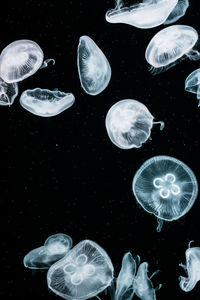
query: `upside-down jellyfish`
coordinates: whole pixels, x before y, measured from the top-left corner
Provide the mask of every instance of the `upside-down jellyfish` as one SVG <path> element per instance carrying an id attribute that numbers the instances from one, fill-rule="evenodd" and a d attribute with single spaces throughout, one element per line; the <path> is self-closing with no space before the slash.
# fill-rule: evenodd
<path id="1" fill-rule="evenodd" d="M 27 90 L 23 92 L 20 98 L 20 102 L 21 106 L 30 112 L 36 115 L 44 117 L 49 117 L 54 116 L 62 112 L 73 105 L 75 99 L 73 94 L 61 92 L 56 89 L 52 91 L 45 89 L 36 88 L 36 89 L 31 90 Z"/>
<path id="2" fill-rule="evenodd" d="M 195 176 L 191 169 L 183 162 L 175 158 L 167 156 L 155 156 L 145 162 L 136 173 L 133 179 L 132 188 L 136 199 L 141 206 L 148 212 L 155 215 L 158 220 L 158 224 L 157 231 L 161 231 L 163 220 L 168 221 L 176 220 L 185 215 L 190 210 L 196 199 L 198 192 L 198 184 Z"/>
<path id="3" fill-rule="evenodd" d="M 72 239 L 68 235 L 62 234 L 55 234 L 51 236 L 45 241 L 44 246 L 42 246 L 31 251 L 25 256 L 23 262 L 25 267 L 32 269 L 47 269 L 54 263 L 65 256 L 72 246 Z"/>
<path id="4" fill-rule="evenodd" d="M 110 286 L 113 279 L 113 266 L 111 261 L 109 257 L 105 251 L 99 245 L 92 241 L 88 240 L 84 240 L 76 245 L 65 257 L 53 265 L 52 265 L 47 274 L 47 279 L 48 287 L 56 294 L 66 299 L 86 299 L 94 297 L 109 286 Z"/>
<path id="5" fill-rule="evenodd" d="M 167 19 L 164 23 L 165 25 L 170 24 L 175 22 L 185 15 L 186 12 L 189 6 L 189 1 L 187 0 L 178 0 L 178 2 L 170 14 Z"/>
<path id="6" fill-rule="evenodd" d="M 108 135 L 112 142 L 117 146 L 122 149 L 140 148 L 144 142 L 146 142 L 150 136 L 153 124 L 161 123 L 161 131 L 164 126 L 164 122 L 153 122 L 154 118 L 149 111 L 146 106 L 138 101 L 130 99 L 125 99 L 127 100 L 122 100 L 114 104 L 109 110 L 107 114 L 105 122 Z"/>
<path id="7" fill-rule="evenodd" d="M 197 95 L 197 99 L 199 100 L 198 106 L 200 106 L 200 68 L 194 71 L 186 78 L 185 83 L 185 90 L 189 92 L 193 93 Z"/>
<path id="8" fill-rule="evenodd" d="M 13 103 L 18 94 L 18 84 L 16 83 L 7 83 L 2 79 L 0 77 L 0 105 L 5 106 L 11 106 Z"/>
<path id="9" fill-rule="evenodd" d="M 111 76 L 111 70 L 110 65 L 107 59 L 104 54 L 101 50 L 91 38 L 87 36 L 82 36 L 79 40 L 78 51 L 78 55 L 77 60 L 79 77 L 80 79 L 81 85 L 85 92 L 91 95 L 96 95 L 102 92 L 107 86 L 110 80 Z"/>
<path id="10" fill-rule="evenodd" d="M 178 1 L 179 0 L 144 0 L 140 3 L 135 3 L 129 6 L 125 6 L 123 0 L 116 0 L 116 8 L 109 10 L 106 14 L 106 20 L 111 23 L 123 23 L 131 25 L 136 27 L 145 29 L 148 28 L 152 28 L 160 25 L 164 23 L 173 9 L 174 9 Z"/>

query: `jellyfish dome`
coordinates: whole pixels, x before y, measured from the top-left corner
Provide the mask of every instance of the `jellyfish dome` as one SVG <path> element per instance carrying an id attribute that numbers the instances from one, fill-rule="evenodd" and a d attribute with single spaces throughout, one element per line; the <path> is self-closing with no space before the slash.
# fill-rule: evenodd
<path id="1" fill-rule="evenodd" d="M 7 83 L 2 79 L 0 77 L 0 105 L 5 106 L 11 106 L 13 103 L 18 94 L 18 84 L 16 83 Z"/>
<path id="2" fill-rule="evenodd" d="M 170 14 L 167 19 L 164 23 L 165 25 L 170 24 L 175 22 L 185 15 L 186 12 L 189 6 L 189 1 L 187 0 L 178 0 L 178 2 Z"/>
<path id="3" fill-rule="evenodd" d="M 88 240 L 84 240 L 71 249 L 67 255 L 56 263 L 51 266 L 47 274 L 47 279 L 48 287 L 56 294 L 66 299 L 86 299 L 91 298 L 95 296 L 108 287 L 111 283 L 113 279 L 113 266 L 111 261 L 109 257 L 105 251 L 99 245 L 92 241 Z"/>
<path id="4" fill-rule="evenodd" d="M 29 40 L 17 40 L 8 45 L 6 48 L 4 48 L 0 56 L 0 76 L 4 81 L 8 83 L 19 82 L 32 75 L 41 67 L 43 60 L 44 55 L 41 49 L 38 44 L 33 41 Z"/>
<path id="5" fill-rule="evenodd" d="M 200 68 L 194 71 L 186 78 L 185 83 L 185 90 L 191 93 L 193 93 L 197 95 L 197 99 L 199 100 L 198 106 L 200 106 Z"/>
<path id="6" fill-rule="evenodd" d="M 54 116 L 62 112 L 73 105 L 75 99 L 73 94 L 61 92 L 56 89 L 52 91 L 45 89 L 36 88 L 36 89 L 24 91 L 20 97 L 20 102 L 21 106 L 30 112 L 36 115 L 44 117 L 49 117 Z"/>
<path id="7" fill-rule="evenodd" d="M 132 186 L 133 192 L 139 204 L 148 212 L 155 215 L 158 219 L 159 225 L 162 226 L 162 221 L 159 220 L 172 221 L 178 219 L 187 213 L 195 202 L 198 192 L 198 186 L 196 178 L 191 169 L 183 162 L 175 158 L 167 156 L 155 156 L 145 162 L 136 173 L 133 179 Z M 157 230 L 160 231 L 161 227 L 157 227 Z"/>
<path id="8" fill-rule="evenodd" d="M 161 123 L 161 130 L 164 126 L 164 122 L 153 122 L 154 118 L 149 111 L 146 106 L 138 101 L 130 99 L 126 99 L 120 101 L 116 103 L 111 107 L 107 113 L 105 122 L 108 135 L 111 141 L 117 146 L 122 149 L 140 148 L 144 142 L 146 142 L 150 136 L 151 131 L 153 124 Z"/>
<path id="9" fill-rule="evenodd" d="M 131 25 L 140 28 L 144 29 L 151 28 L 158 26 L 164 23 L 168 17 L 171 12 L 177 4 L 178 0 L 144 0 L 140 3 L 136 3 L 129 6 L 128 7 L 124 6 L 124 1 L 117 1 L 117 6 L 113 9 L 109 10 L 106 14 L 106 20 L 111 23 L 123 23 Z"/>

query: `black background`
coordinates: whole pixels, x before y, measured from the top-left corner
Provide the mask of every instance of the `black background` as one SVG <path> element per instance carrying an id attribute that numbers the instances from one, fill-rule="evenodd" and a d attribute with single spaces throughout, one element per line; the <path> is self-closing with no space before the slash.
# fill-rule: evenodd
<path id="1" fill-rule="evenodd" d="M 137 204 L 132 192 L 131 185 L 134 174 L 145 161 L 155 155 L 168 155 L 178 158 L 191 167 L 200 183 L 199 167 L 200 113 L 196 96 L 184 91 L 184 81 L 189 74 L 200 66 L 200 62 L 194 62 L 187 59 L 165 72 L 155 76 L 151 75 L 144 57 L 146 47 L 150 40 L 164 25 L 146 31 L 124 24 L 108 24 L 105 19 L 105 12 L 114 6 L 114 0 L 50 1 L 23 1 L 12 3 L 6 2 L 0 18 L 1 37 L 0 42 L 1 50 L 13 41 L 20 39 L 30 39 L 38 43 L 43 50 L 46 58 L 55 58 L 56 64 L 38 72 L 19 84 L 19 95 L 25 90 L 37 87 L 52 89 L 57 88 L 62 91 L 74 93 L 76 100 L 73 106 L 61 114 L 51 118 L 44 118 L 33 115 L 21 107 L 17 98 L 11 107 L 0 107 L 0 159 L 1 247 L 1 284 L 0 293 L 4 299 L 56 299 L 54 294 L 48 290 L 46 282 L 46 272 L 33 272 L 23 267 L 23 256 L 32 249 L 41 246 L 47 237 L 56 233 L 65 233 L 71 236 L 75 244 L 84 239 L 94 240 L 104 248 L 111 258 L 117 275 L 120 269 L 122 256 L 128 251 L 141 256 L 141 260 L 149 262 L 149 275 L 158 269 L 162 270 L 153 280 L 155 287 L 159 282 L 164 285 L 157 295 L 157 299 L 199 299 L 200 283 L 189 293 L 184 292 L 179 288 L 178 276 L 185 273 L 178 265 L 185 262 L 185 251 L 190 241 L 195 240 L 194 246 L 200 246 L 200 206 L 198 198 L 190 211 L 179 220 L 169 223 L 165 222 L 161 233 L 156 232 L 157 221 L 154 216 L 147 213 Z M 151 139 L 139 149 L 121 150 L 110 142 L 105 127 L 105 119 L 108 109 L 117 101 L 129 98 L 138 100 L 146 105 L 156 120 L 163 120 L 166 125 L 164 130 L 160 131 L 158 126 L 153 126 Z M 105 91 L 95 97 L 88 95 L 81 89 L 77 71 L 77 45 L 81 35 L 89 35 L 104 52 L 110 63 L 112 70 L 112 77 L 109 85 Z M 191 3 L 185 17 L 179 20 L 178 24 L 191 25 L 199 31 L 200 8 L 197 0 Z"/>

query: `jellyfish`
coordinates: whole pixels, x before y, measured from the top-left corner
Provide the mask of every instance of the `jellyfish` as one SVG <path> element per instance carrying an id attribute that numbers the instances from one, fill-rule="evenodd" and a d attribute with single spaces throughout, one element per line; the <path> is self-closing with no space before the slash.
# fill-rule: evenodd
<path id="1" fill-rule="evenodd" d="M 184 25 L 172 25 L 158 32 L 152 39 L 148 45 L 145 53 L 145 57 L 147 61 L 151 66 L 151 70 L 154 75 L 158 73 L 166 70 L 175 65 L 179 61 L 183 60 L 187 57 L 193 60 L 199 60 L 200 56 L 199 52 L 193 48 L 198 40 L 198 33 L 193 27 Z"/>
<path id="2" fill-rule="evenodd" d="M 36 88 L 32 90 L 27 90 L 23 92 L 20 98 L 20 102 L 21 106 L 33 114 L 44 117 L 49 117 L 54 116 L 61 113 L 62 112 L 72 106 L 75 100 L 74 95 L 71 93 L 67 93 L 61 92 L 56 89 L 52 91 L 45 89 Z"/>
<path id="3" fill-rule="evenodd" d="M 151 28 L 158 26 L 164 23 L 177 4 L 178 0 L 144 0 L 140 3 L 135 3 L 129 6 L 125 6 L 123 1 L 118 0 L 114 9 L 109 10 L 106 14 L 106 20 L 111 23 L 123 23 L 131 25 L 140 28 L 144 29 Z"/>
<path id="4" fill-rule="evenodd" d="M 177 4 L 176 5 L 172 11 L 171 12 L 167 19 L 164 23 L 165 25 L 170 24 L 175 22 L 185 15 L 186 12 L 189 6 L 189 1 L 187 0 L 178 0 Z"/>
<path id="5" fill-rule="evenodd" d="M 153 124 L 161 124 L 161 131 L 164 127 L 164 122 L 153 122 L 154 118 L 149 111 L 146 106 L 138 101 L 130 99 L 125 99 L 127 100 L 122 100 L 114 104 L 109 110 L 106 117 L 106 127 L 108 135 L 111 141 L 117 146 L 122 149 L 140 148 L 144 142 L 148 140 L 150 136 Z"/>
<path id="6" fill-rule="evenodd" d="M 200 107 L 200 68 L 194 71 L 186 78 L 185 83 L 185 90 L 189 92 L 193 93 L 197 95 L 197 99 L 199 100 L 198 106 Z"/>
<path id="7" fill-rule="evenodd" d="M 72 246 L 72 238 L 65 234 L 54 234 L 46 239 L 44 246 L 42 246 L 31 251 L 25 256 L 23 262 L 25 267 L 29 268 L 30 269 L 47 269 L 54 263 L 65 256 Z"/>
<path id="8" fill-rule="evenodd" d="M 183 291 L 188 292 L 189 292 L 194 288 L 198 281 L 200 281 L 200 247 L 191 247 L 189 246 L 185 253 L 186 259 L 186 265 L 184 265 L 180 264 L 181 268 L 182 266 L 186 272 L 188 277 L 187 278 L 182 276 L 179 277 L 179 281 L 180 287 Z"/>
<path id="9" fill-rule="evenodd" d="M 4 48 L 0 56 L 0 76 L 4 81 L 8 83 L 19 82 L 32 75 L 41 67 L 43 60 L 44 55 L 42 50 L 36 42 L 29 40 L 17 40 L 8 45 L 6 48 Z"/>
<path id="10" fill-rule="evenodd" d="M 69 251 L 65 257 L 51 266 L 47 274 L 47 279 L 48 287 L 56 294 L 66 299 L 86 299 L 91 298 L 97 295 L 111 285 L 113 278 L 113 266 L 111 261 L 109 257 L 105 251 L 99 245 L 94 242 L 90 240 L 84 240 L 79 243 L 73 248 Z"/>
<path id="11" fill-rule="evenodd" d="M 5 106 L 11 106 L 13 103 L 18 94 L 18 84 L 16 83 L 10 83 L 10 84 L 5 82 L 4 80 L 0 78 L 0 105 Z"/>
<path id="12" fill-rule="evenodd" d="M 111 68 L 109 63 L 107 59 L 104 54 L 96 44 L 90 37 L 86 36 L 82 36 L 79 41 L 78 50 L 78 55 L 77 60 L 79 77 L 80 79 L 81 85 L 85 92 L 93 96 L 98 94 L 102 92 L 107 86 L 110 80 L 111 76 Z"/>
<path id="13" fill-rule="evenodd" d="M 157 217 L 158 223 L 157 231 L 160 232 L 164 221 L 170 221 L 177 220 L 188 212 L 195 202 L 198 192 L 198 184 L 195 176 L 192 170 L 183 162 L 173 157 L 161 155 L 162 156 L 156 156 L 149 159 L 141 166 L 134 176 L 132 184 L 132 189 L 137 202 L 148 212 L 155 215 Z"/>

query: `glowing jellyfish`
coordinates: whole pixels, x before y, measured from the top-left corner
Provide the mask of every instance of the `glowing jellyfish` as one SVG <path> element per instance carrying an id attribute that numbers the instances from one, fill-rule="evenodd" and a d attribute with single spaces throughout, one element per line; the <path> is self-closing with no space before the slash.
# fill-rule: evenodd
<path id="1" fill-rule="evenodd" d="M 21 106 L 30 112 L 36 115 L 44 117 L 49 117 L 54 116 L 62 112 L 73 105 L 75 99 L 73 94 L 61 92 L 56 89 L 52 91 L 45 89 L 36 88 L 36 89 L 31 90 L 27 90 L 23 92 L 20 98 L 20 102 Z"/>
<path id="2" fill-rule="evenodd" d="M 79 41 L 78 50 L 78 58 L 77 58 L 79 78 L 80 78 L 81 85 L 85 92 L 91 95 L 96 95 L 102 92 L 107 86 L 110 80 L 111 76 L 111 70 L 110 65 L 107 59 L 104 54 L 96 44 L 90 37 L 86 36 L 82 36 Z"/>
<path id="3" fill-rule="evenodd" d="M 182 266 L 187 273 L 188 278 L 181 276 L 179 277 L 180 285 L 181 289 L 186 292 L 188 292 L 192 290 L 200 279 L 200 248 L 198 247 L 191 247 L 189 246 L 185 253 L 186 259 L 186 266 L 181 264 L 179 265 Z"/>
<path id="4" fill-rule="evenodd" d="M 78 244 L 62 259 L 50 267 L 47 276 L 47 280 L 48 286 L 54 293 L 66 299 L 86 299 L 94 297 L 109 286 L 110 286 L 113 279 L 113 266 L 111 260 L 107 254 L 99 245 L 92 241 L 88 240 L 84 240 Z"/>
<path id="5" fill-rule="evenodd" d="M 148 45 L 145 53 L 145 57 L 148 63 L 152 66 L 152 70 L 154 73 L 158 73 L 167 69 L 173 66 L 180 60 L 188 57 L 192 60 L 198 60 L 200 57 L 199 52 L 193 48 L 198 40 L 198 33 L 193 27 L 184 25 L 172 25 L 158 32 L 152 39 Z"/>
<path id="6" fill-rule="evenodd" d="M 139 204 L 148 212 L 155 215 L 158 219 L 158 226 L 157 231 L 161 231 L 163 220 L 168 221 L 177 220 L 189 211 L 194 203 L 198 193 L 198 186 L 196 178 L 191 169 L 181 161 L 175 158 L 167 156 L 155 156 L 145 162 L 139 169 L 134 176 L 132 186 L 133 192 Z"/>
<path id="7" fill-rule="evenodd" d="M 161 131 L 164 127 L 164 122 L 153 122 L 154 117 L 151 114 L 145 105 L 135 100 L 127 99 L 126 100 L 122 100 L 114 104 L 109 110 L 107 114 L 105 124 L 106 122 L 106 127 L 108 135 L 112 142 L 117 146 L 122 149 L 140 148 L 144 142 L 146 142 L 150 136 L 153 124 L 157 124 L 157 123 L 161 124 Z"/>
<path id="8" fill-rule="evenodd" d="M 8 83 L 19 82 L 32 75 L 41 67 L 43 60 L 44 55 L 41 49 L 38 44 L 33 41 L 29 40 L 18 40 L 13 42 L 6 47 L 2 52 L 0 56 L 0 76 L 4 81 Z"/>
<path id="9" fill-rule="evenodd" d="M 185 15 L 186 12 L 189 6 L 189 1 L 187 0 L 178 0 L 178 3 L 177 4 L 172 11 L 165 22 L 164 23 L 165 25 L 170 24 L 175 22 Z"/>
<path id="10" fill-rule="evenodd" d="M 0 78 L 0 105 L 5 106 L 11 106 L 13 103 L 18 94 L 18 84 L 16 83 L 10 83 L 10 84 L 5 82 L 5 81 Z"/>
<path id="11" fill-rule="evenodd" d="M 139 3 L 135 3 L 129 6 L 128 7 L 124 5 L 124 1 L 120 0 L 117 0 L 115 9 L 109 10 L 106 14 L 106 20 L 111 23 L 123 23 L 131 25 L 136 27 L 145 29 L 148 28 L 152 28 L 160 25 L 164 23 L 173 9 L 174 9 L 178 1 L 179 0 L 144 0 Z"/>
<path id="12" fill-rule="evenodd" d="M 200 106 L 200 68 L 194 71 L 186 78 L 185 83 L 185 90 L 189 92 L 193 93 L 197 95 L 197 99 L 199 100 L 198 106 Z"/>
<path id="13" fill-rule="evenodd" d="M 25 256 L 23 262 L 25 267 L 32 269 L 47 269 L 54 263 L 65 256 L 72 246 L 72 239 L 68 235 L 62 234 L 55 234 L 51 236 L 45 241 L 44 246 L 42 246 L 31 251 Z"/>

